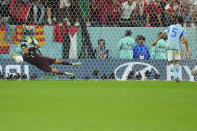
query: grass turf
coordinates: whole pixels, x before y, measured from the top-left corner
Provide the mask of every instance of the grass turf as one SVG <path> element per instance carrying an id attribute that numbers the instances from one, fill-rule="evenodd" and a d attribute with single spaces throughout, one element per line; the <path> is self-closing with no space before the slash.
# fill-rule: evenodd
<path id="1" fill-rule="evenodd" d="M 197 127 L 197 83 L 193 82 L 183 82 L 179 83 L 171 82 L 154 82 L 150 81 L 144 82 L 139 81 L 129 82 L 107 81 L 0 81 L 0 130 L 3 131 L 159 131 L 196 131 Z"/>

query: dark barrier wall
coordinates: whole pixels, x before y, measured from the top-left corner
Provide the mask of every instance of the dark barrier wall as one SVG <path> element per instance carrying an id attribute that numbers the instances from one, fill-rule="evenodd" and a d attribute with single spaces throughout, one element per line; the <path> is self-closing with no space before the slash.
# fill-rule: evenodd
<path id="1" fill-rule="evenodd" d="M 170 71 L 167 61 L 163 60 L 153 60 L 145 61 L 123 60 L 117 59 L 105 60 L 104 60 L 82 59 L 84 60 L 69 60 L 67 61 L 73 62 L 80 61 L 83 63 L 82 66 L 78 67 L 67 66 L 57 65 L 53 65 L 53 67 L 65 72 L 71 72 L 75 74 L 76 78 L 77 79 L 81 80 L 86 78 L 93 79 L 102 79 L 103 74 L 104 76 L 104 80 L 107 76 L 107 79 L 113 79 L 113 77 L 108 77 L 114 73 L 115 80 L 126 80 L 129 78 L 130 80 L 134 80 L 138 79 L 140 73 L 142 77 L 142 80 L 146 79 L 150 80 L 154 80 L 158 73 L 161 76 L 157 79 L 159 80 L 170 80 L 174 76 L 173 75 Z M 33 76 L 31 75 L 36 75 L 38 80 L 42 79 L 44 75 L 44 72 L 36 68 L 36 67 L 24 62 L 23 64 L 16 64 L 13 60 L 9 59 L 0 59 L 0 70 L 4 76 L 7 76 L 13 73 L 15 76 L 15 73 L 23 74 L 27 74 L 29 80 Z M 189 81 L 193 81 L 195 80 L 194 76 L 191 75 L 191 70 L 196 69 L 197 69 L 197 60 L 182 60 L 180 65 L 180 75 L 181 79 Z M 70 79 L 66 76 L 58 76 L 57 74 L 58 79 L 61 80 Z M 145 77 L 145 73 L 149 77 L 147 78 Z"/>

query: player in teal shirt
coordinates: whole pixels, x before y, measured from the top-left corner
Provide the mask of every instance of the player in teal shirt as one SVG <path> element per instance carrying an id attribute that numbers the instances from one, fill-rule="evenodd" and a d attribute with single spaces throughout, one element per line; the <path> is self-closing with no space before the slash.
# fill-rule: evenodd
<path id="1" fill-rule="evenodd" d="M 189 48 L 188 43 L 188 42 L 184 28 L 181 26 L 184 24 L 184 20 L 182 16 L 178 16 L 177 19 L 177 24 L 173 25 L 170 25 L 162 34 L 158 36 L 157 40 L 153 43 L 153 46 L 156 46 L 157 42 L 167 33 L 168 33 L 167 52 L 168 62 L 169 62 L 171 70 L 174 74 L 174 80 L 177 82 L 181 81 L 180 80 L 178 75 L 179 73 L 179 65 L 181 58 L 180 52 L 181 48 L 180 42 L 182 38 L 183 40 L 185 45 L 188 53 L 190 56 L 191 52 Z M 175 59 L 175 63 L 174 61 Z"/>
<path id="2" fill-rule="evenodd" d="M 123 59 L 131 59 L 133 58 L 133 54 L 132 49 L 134 45 L 135 41 L 134 40 L 131 36 L 132 32 L 129 30 L 128 29 L 125 33 L 125 37 L 121 38 L 118 44 L 118 48 L 120 51 L 120 58 Z"/>
<path id="3" fill-rule="evenodd" d="M 166 49 L 167 43 L 166 42 L 167 38 L 165 35 L 164 38 L 159 40 L 157 43 L 157 45 L 152 47 L 151 52 L 151 59 L 167 59 L 167 53 Z M 163 33 L 161 32 L 158 34 L 160 35 Z"/>

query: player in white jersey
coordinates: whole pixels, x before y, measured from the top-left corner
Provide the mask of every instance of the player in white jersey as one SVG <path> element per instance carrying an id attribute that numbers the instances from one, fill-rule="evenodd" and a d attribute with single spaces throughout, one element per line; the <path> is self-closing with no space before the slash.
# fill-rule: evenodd
<path id="1" fill-rule="evenodd" d="M 154 47 L 160 39 L 167 33 L 168 33 L 167 51 L 167 53 L 168 61 L 170 65 L 171 71 L 173 71 L 174 75 L 174 80 L 177 82 L 181 81 L 180 80 L 178 75 L 179 73 L 179 62 L 181 59 L 180 49 L 181 50 L 180 40 L 183 39 L 185 45 L 188 53 L 190 56 L 191 52 L 189 48 L 188 43 L 188 42 L 184 28 L 182 26 L 184 22 L 184 20 L 182 16 L 178 16 L 177 19 L 177 24 L 173 25 L 171 25 L 160 35 L 158 37 L 154 43 L 153 44 Z M 174 61 L 175 59 L 175 63 Z"/>

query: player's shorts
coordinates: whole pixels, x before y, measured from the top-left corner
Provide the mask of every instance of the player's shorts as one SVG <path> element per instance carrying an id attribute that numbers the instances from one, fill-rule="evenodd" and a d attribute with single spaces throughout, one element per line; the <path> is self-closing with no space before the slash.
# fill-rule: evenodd
<path id="1" fill-rule="evenodd" d="M 42 64 L 38 66 L 37 67 L 46 72 L 52 72 L 52 68 L 48 65 L 54 64 L 53 63 L 57 60 L 52 58 L 46 57 L 44 57 Z"/>
<path id="2" fill-rule="evenodd" d="M 168 61 L 178 60 L 176 61 L 181 60 L 181 55 L 180 50 L 167 50 L 167 53 Z"/>
<path id="3" fill-rule="evenodd" d="M 60 0 L 60 8 L 69 7 L 71 5 L 69 1 L 68 3 L 68 0 Z"/>

